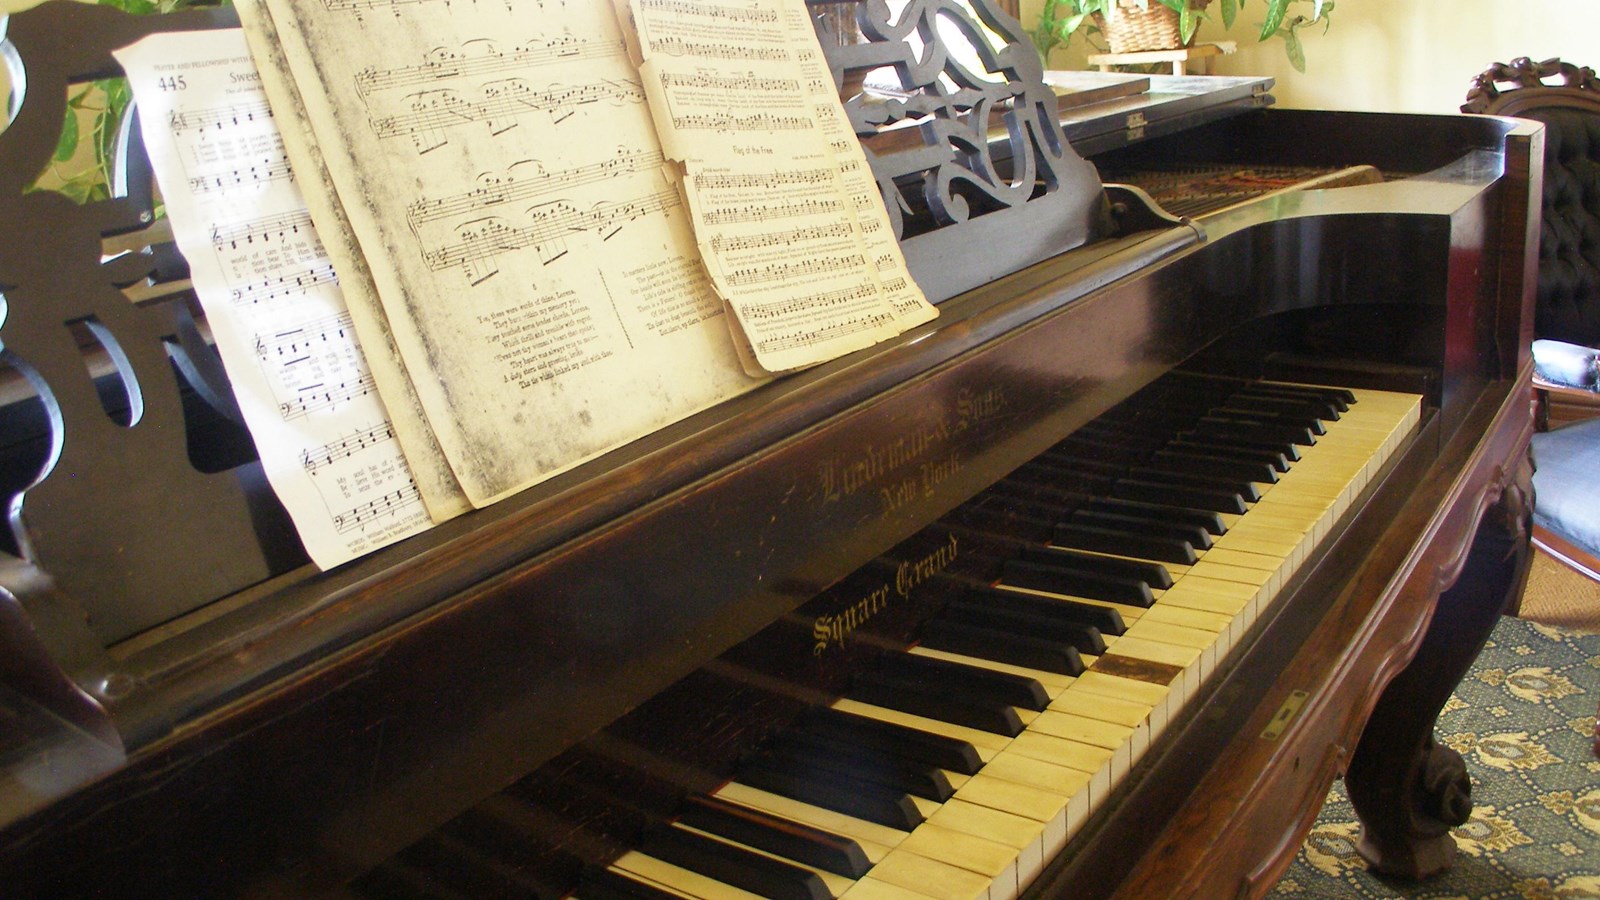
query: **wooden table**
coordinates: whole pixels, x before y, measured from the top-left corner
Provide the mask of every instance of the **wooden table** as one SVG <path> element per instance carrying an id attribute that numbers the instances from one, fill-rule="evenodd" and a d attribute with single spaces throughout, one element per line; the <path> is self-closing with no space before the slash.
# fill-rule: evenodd
<path id="1" fill-rule="evenodd" d="M 1087 62 L 1106 72 L 1113 71 L 1116 66 L 1140 65 L 1170 63 L 1172 67 L 1172 74 L 1180 76 L 1188 74 L 1187 68 L 1190 61 L 1198 61 L 1200 68 L 1199 74 L 1211 74 L 1213 61 L 1216 56 L 1235 53 L 1236 41 L 1199 43 L 1183 49 L 1092 54 L 1087 57 Z"/>

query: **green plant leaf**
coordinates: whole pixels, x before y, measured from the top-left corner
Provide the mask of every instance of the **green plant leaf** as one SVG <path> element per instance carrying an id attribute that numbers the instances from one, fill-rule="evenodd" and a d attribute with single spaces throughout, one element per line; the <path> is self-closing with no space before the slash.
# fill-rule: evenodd
<path id="1" fill-rule="evenodd" d="M 1295 70 L 1303 74 L 1306 70 L 1306 63 L 1303 45 L 1293 28 L 1285 30 L 1282 34 L 1286 47 L 1286 53 L 1289 61 Z"/>
<path id="2" fill-rule="evenodd" d="M 79 142 L 79 128 L 76 110 L 69 108 L 64 117 L 62 133 L 53 157 L 58 162 L 64 162 L 72 158 L 76 152 Z"/>
<path id="3" fill-rule="evenodd" d="M 1239 0 L 1221 0 L 1221 15 L 1224 28 L 1231 28 L 1237 16 L 1239 8 Z"/>
<path id="4" fill-rule="evenodd" d="M 1199 17 L 1194 9 L 1185 4 L 1179 12 L 1179 20 L 1180 40 L 1186 46 L 1193 37 L 1199 23 Z"/>
<path id="5" fill-rule="evenodd" d="M 1268 0 L 1267 16 L 1260 33 L 1259 40 L 1264 41 L 1276 34 L 1281 25 L 1286 14 L 1291 0 Z"/>

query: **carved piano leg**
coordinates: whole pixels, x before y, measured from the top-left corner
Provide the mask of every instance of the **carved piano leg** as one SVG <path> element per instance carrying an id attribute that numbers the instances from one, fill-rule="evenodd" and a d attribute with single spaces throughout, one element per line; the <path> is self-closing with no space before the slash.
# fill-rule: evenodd
<path id="1" fill-rule="evenodd" d="M 1466 822 L 1471 812 L 1470 783 L 1460 754 L 1434 742 L 1433 729 L 1439 712 L 1478 654 L 1501 613 L 1521 595 L 1530 561 L 1531 466 L 1525 460 L 1503 493 L 1499 504 L 1485 515 L 1457 582 L 1440 596 L 1433 619 L 1414 660 L 1385 690 L 1369 719 L 1345 777 L 1347 790 L 1362 826 L 1357 850 L 1377 873 L 1420 879 L 1451 867 L 1456 848 L 1448 829 Z"/>

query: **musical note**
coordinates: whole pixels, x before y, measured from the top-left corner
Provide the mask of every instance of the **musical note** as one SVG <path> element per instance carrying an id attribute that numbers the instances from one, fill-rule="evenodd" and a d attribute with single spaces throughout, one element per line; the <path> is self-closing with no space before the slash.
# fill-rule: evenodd
<path id="1" fill-rule="evenodd" d="M 864 264 L 864 259 L 859 253 L 846 256 L 829 256 L 813 257 L 793 262 L 773 263 L 762 266 L 734 270 L 725 277 L 728 283 L 737 286 L 747 286 L 775 282 L 786 282 L 809 276 L 850 270 Z"/>
<path id="2" fill-rule="evenodd" d="M 618 103 L 643 103 L 643 88 L 637 82 L 608 80 L 575 86 L 553 85 L 543 90 L 536 90 L 516 79 L 482 87 L 483 100 L 465 100 L 454 90 L 423 91 L 410 97 L 410 112 L 369 119 L 369 125 L 379 139 L 410 136 L 423 154 L 447 142 L 444 135 L 448 129 L 479 122 L 488 124 L 492 133 L 504 132 L 518 118 L 533 113 L 550 114 L 557 124 L 577 111 L 577 107 L 607 101 Z"/>
<path id="3" fill-rule="evenodd" d="M 435 47 L 420 64 L 382 69 L 369 67 L 356 74 L 357 89 L 364 96 L 386 89 L 432 83 L 452 78 L 478 76 L 579 60 L 590 61 L 623 56 L 626 47 L 620 42 L 567 36 L 551 40 L 533 41 L 502 52 L 493 41 L 471 41 L 463 45 L 460 51 Z"/>
<path id="4" fill-rule="evenodd" d="M 676 115 L 672 120 L 675 128 L 682 130 L 706 130 L 724 132 L 810 130 L 813 124 L 810 118 L 803 116 L 782 116 L 763 112 L 740 116 L 724 113 Z"/>
<path id="5" fill-rule="evenodd" d="M 716 235 L 709 241 L 715 253 L 736 253 L 756 249 L 779 246 L 791 246 L 795 244 L 847 237 L 853 230 L 851 224 L 844 222 L 837 222 L 827 225 L 811 226 L 757 234 Z"/>
<path id="6" fill-rule="evenodd" d="M 169 127 L 176 132 L 211 128 L 219 131 L 231 127 L 235 127 L 261 120 L 269 120 L 273 117 L 270 107 L 264 100 L 208 109 L 186 110 L 174 110 L 168 117 Z"/>
<path id="7" fill-rule="evenodd" d="M 619 148 L 615 156 L 607 160 L 548 173 L 539 171 L 536 177 L 521 178 L 512 174 L 501 176 L 479 175 L 480 187 L 468 192 L 437 199 L 424 199 L 413 202 L 408 208 L 407 217 L 413 228 L 430 221 L 471 213 L 503 204 L 527 200 L 575 187 L 602 182 L 621 175 L 659 169 L 664 159 L 659 151 L 629 150 Z"/>
<path id="8" fill-rule="evenodd" d="M 381 495 L 367 502 L 334 515 L 333 522 L 337 531 L 341 534 L 362 527 L 383 516 L 396 514 L 409 507 L 420 502 L 420 494 L 413 480 L 402 488 Z"/>
<path id="9" fill-rule="evenodd" d="M 649 52 L 675 56 L 696 56 L 727 60 L 744 60 L 774 62 L 788 62 L 792 58 L 788 49 L 781 47 L 744 46 L 730 43 L 712 43 L 683 40 L 674 36 L 649 40 Z"/>
<path id="10" fill-rule="evenodd" d="M 307 354 L 313 345 L 327 345 L 334 342 L 340 351 L 347 351 L 348 346 L 356 340 L 348 310 L 338 314 L 308 321 L 294 329 L 265 336 L 257 336 L 255 343 L 255 354 L 264 361 L 276 356 L 281 364 L 288 365 Z"/>
<path id="11" fill-rule="evenodd" d="M 299 235 L 303 231 L 321 247 L 310 227 L 311 223 L 309 212 L 302 209 L 230 225 L 218 223 L 211 228 L 211 242 L 219 252 L 225 248 L 235 250 L 258 241 L 265 243 L 276 239 L 281 241 L 292 235 Z"/>
<path id="12" fill-rule="evenodd" d="M 816 185 L 831 182 L 834 176 L 833 170 L 826 168 L 809 168 L 805 169 L 791 169 L 777 172 L 754 174 L 736 174 L 709 172 L 702 172 L 694 174 L 692 181 L 696 188 L 707 191 L 741 189 L 768 189 L 774 187 Z"/>
<path id="13" fill-rule="evenodd" d="M 354 379 L 330 384 L 319 383 L 302 387 L 298 396 L 292 400 L 279 403 L 279 413 L 285 421 L 302 418 L 313 412 L 330 408 L 347 401 L 370 394 L 375 390 L 373 377 L 369 371 Z"/>
<path id="14" fill-rule="evenodd" d="M 318 446 L 304 449 L 301 454 L 302 467 L 309 474 L 315 474 L 319 469 L 331 465 L 337 460 L 348 459 L 371 447 L 386 441 L 392 441 L 395 436 L 392 424 L 386 420 L 370 427 L 359 430 L 344 438 Z"/>
<path id="15" fill-rule="evenodd" d="M 778 22 L 778 14 L 775 10 L 692 2 L 692 0 L 642 0 L 641 5 L 647 9 L 663 11 L 679 16 L 697 16 L 717 19 L 728 22 L 742 22 L 770 24 Z"/>
<path id="16" fill-rule="evenodd" d="M 681 201 L 677 191 L 668 189 L 634 200 L 601 202 L 586 210 L 580 210 L 564 200 L 542 205 L 529 212 L 536 224 L 525 227 L 512 226 L 497 218 L 476 221 L 462 226 L 458 242 L 426 251 L 423 257 L 429 268 L 436 271 L 459 265 L 465 267 L 474 284 L 486 277 L 471 267 L 505 253 L 556 244 L 571 233 L 581 231 L 608 231 L 612 233 L 624 223 L 640 217 L 678 207 Z"/>
<path id="17" fill-rule="evenodd" d="M 751 75 L 727 76 L 716 76 L 701 71 L 690 75 L 683 75 L 671 72 L 661 72 L 659 80 L 664 88 L 683 87 L 744 93 L 755 92 L 777 93 L 782 92 L 792 93 L 799 91 L 799 83 L 796 79 L 773 78 L 758 78 Z"/>
<path id="18" fill-rule="evenodd" d="M 260 164 L 230 170 L 221 173 L 191 177 L 187 180 L 192 193 L 203 194 L 248 185 L 260 186 L 280 181 L 293 180 L 293 173 L 286 155 L 263 158 Z"/>
<path id="19" fill-rule="evenodd" d="M 834 199 L 802 199 L 786 203 L 766 204 L 748 204 L 715 210 L 705 214 L 702 219 L 706 224 L 715 225 L 762 221 L 773 219 L 837 213 L 841 205 Z"/>
<path id="20" fill-rule="evenodd" d="M 308 268 L 295 274 L 273 277 L 232 289 L 231 298 L 235 305 L 266 303 L 282 297 L 305 292 L 315 287 L 338 284 L 338 278 L 330 263 Z"/>

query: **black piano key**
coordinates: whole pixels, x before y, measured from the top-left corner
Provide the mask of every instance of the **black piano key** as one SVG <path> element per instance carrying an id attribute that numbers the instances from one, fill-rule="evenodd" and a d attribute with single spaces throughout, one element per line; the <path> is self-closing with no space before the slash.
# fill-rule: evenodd
<path id="1" fill-rule="evenodd" d="M 990 701 L 1040 711 L 1048 707 L 1049 699 L 1043 686 L 1035 679 L 951 661 L 908 653 L 887 654 L 878 663 L 880 670 L 904 677 L 920 679 L 954 694 L 980 696 Z"/>
<path id="2" fill-rule="evenodd" d="M 780 817 L 703 795 L 695 795 L 686 799 L 679 821 L 692 827 L 822 870 L 857 880 L 868 872 L 871 864 L 861 846 L 853 839 Z"/>
<path id="3" fill-rule="evenodd" d="M 1214 536 L 1221 536 L 1227 532 L 1226 524 L 1216 512 L 1202 509 L 1180 507 L 1168 504 L 1152 503 L 1114 498 L 1100 498 L 1085 504 L 1084 509 L 1122 514 L 1156 516 L 1166 520 L 1201 527 Z"/>
<path id="4" fill-rule="evenodd" d="M 1328 422 L 1337 421 L 1341 418 L 1342 412 L 1335 403 L 1319 398 L 1297 397 L 1247 390 L 1236 393 L 1226 405 L 1242 405 L 1252 408 L 1270 409 L 1293 415 L 1314 417 Z"/>
<path id="5" fill-rule="evenodd" d="M 1167 445 L 1168 449 L 1218 456 L 1223 458 L 1247 460 L 1266 464 L 1272 467 L 1275 472 L 1283 473 L 1288 471 L 1292 460 L 1279 450 L 1249 447 L 1233 444 L 1218 440 L 1184 439 L 1179 438 L 1172 441 Z"/>
<path id="6" fill-rule="evenodd" d="M 614 870 L 594 868 L 584 871 L 574 895 L 582 900 L 682 900 L 681 896 L 627 876 Z"/>
<path id="7" fill-rule="evenodd" d="M 938 615 L 943 619 L 1008 632 L 1015 635 L 1033 637 L 1070 644 L 1083 654 L 1100 655 L 1107 649 L 1102 635 L 1096 627 L 1031 614 L 1018 610 L 1005 610 L 957 601 L 949 604 Z"/>
<path id="8" fill-rule="evenodd" d="M 1065 522 L 1054 530 L 1051 542 L 1054 546 L 1113 554 L 1185 565 L 1191 565 L 1198 561 L 1193 546 L 1186 540 L 1127 530 Z"/>
<path id="9" fill-rule="evenodd" d="M 817 773 L 799 772 L 762 764 L 758 758 L 741 767 L 735 780 L 748 786 L 908 832 L 924 820 L 920 811 L 909 796 L 874 783 L 833 772 Z"/>
<path id="10" fill-rule="evenodd" d="M 1124 559 L 1060 548 L 1044 547 L 1027 547 L 1020 550 L 1016 558 L 1027 562 L 1050 566 L 1055 568 L 1092 574 L 1134 579 L 1145 583 L 1153 590 L 1165 590 L 1174 584 L 1168 570 L 1161 563 L 1129 559 Z"/>
<path id="11" fill-rule="evenodd" d="M 1272 393 L 1284 396 L 1296 396 L 1320 399 L 1332 403 L 1342 412 L 1348 410 L 1349 406 L 1357 402 L 1355 395 L 1348 389 L 1307 385 L 1295 385 L 1273 382 L 1256 382 L 1251 385 L 1252 390 L 1264 393 Z"/>
<path id="12" fill-rule="evenodd" d="M 1201 419 L 1190 429 L 1180 432 L 1179 437 L 1190 434 L 1248 441 L 1263 441 L 1289 443 L 1301 446 L 1315 446 L 1316 438 L 1309 429 L 1277 424 L 1265 424 L 1234 418 L 1212 417 L 1208 416 Z"/>
<path id="13" fill-rule="evenodd" d="M 1259 423 L 1265 425 L 1280 425 L 1295 428 L 1305 428 L 1313 435 L 1322 435 L 1326 433 L 1326 428 L 1322 421 L 1313 415 L 1293 415 L 1270 410 L 1262 410 L 1239 406 L 1221 406 L 1210 411 L 1210 415 L 1221 418 L 1230 418 Z"/>
<path id="14" fill-rule="evenodd" d="M 915 680 L 891 677 L 880 672 L 867 671 L 855 674 L 844 696 L 866 703 L 1010 737 L 1020 734 L 1024 727 L 1014 708 L 1003 704 L 988 704 L 951 696 L 941 690 L 928 688 Z"/>
<path id="15" fill-rule="evenodd" d="M 961 596 L 961 602 L 999 609 L 1012 609 L 1030 615 L 1056 619 L 1094 627 L 1104 635 L 1120 636 L 1127 629 L 1122 616 L 1116 608 L 1061 598 L 1052 598 L 996 589 L 969 590 Z"/>
<path id="16" fill-rule="evenodd" d="M 976 774 L 982 764 L 975 748 L 969 742 L 819 706 L 808 710 L 798 718 L 791 729 L 829 737 L 858 746 L 925 762 L 941 768 L 967 775 Z"/>
<path id="17" fill-rule="evenodd" d="M 1191 451 L 1181 448 L 1173 449 L 1169 447 L 1154 454 L 1148 464 L 1152 467 L 1177 471 L 1189 471 L 1243 482 L 1276 483 L 1278 479 L 1277 470 L 1268 462 L 1255 462 L 1197 451 Z"/>
<path id="18" fill-rule="evenodd" d="M 783 732 L 764 745 L 756 758 L 773 767 L 813 773 L 829 771 L 871 782 L 899 792 L 943 802 L 953 795 L 954 789 L 941 769 L 915 760 L 869 751 L 858 751 L 834 741 L 801 732 Z"/>
<path id="19" fill-rule="evenodd" d="M 1074 523 L 1125 530 L 1138 530 L 1148 534 L 1187 541 L 1197 552 L 1209 549 L 1212 545 L 1211 534 L 1201 526 L 1170 522 L 1163 517 L 1151 515 L 1140 516 L 1105 512 L 1097 509 L 1081 509 L 1072 513 L 1070 519 Z"/>
<path id="20" fill-rule="evenodd" d="M 1110 491 L 1114 497 L 1150 503 L 1196 508 L 1224 513 L 1242 514 L 1248 510 L 1245 502 L 1238 492 L 1179 486 L 1169 483 L 1130 479 L 1117 481 Z"/>
<path id="21" fill-rule="evenodd" d="M 1260 499 L 1260 491 L 1253 483 L 1209 475 L 1145 466 L 1131 468 L 1128 474 L 1129 480 L 1168 484 L 1181 487 L 1220 491 L 1236 494 L 1243 503 L 1253 503 Z"/>
<path id="22" fill-rule="evenodd" d="M 1085 666 L 1077 649 L 1067 643 L 1019 636 L 1005 632 L 933 617 L 922 624 L 922 644 L 929 648 L 1035 669 L 1073 676 L 1081 675 Z"/>
<path id="23" fill-rule="evenodd" d="M 1002 567 L 1001 585 L 1069 596 L 1077 596 L 1144 607 L 1150 606 L 1154 599 L 1149 585 L 1141 580 L 1116 576 L 1099 575 L 1020 560 L 1009 560 Z"/>
<path id="24" fill-rule="evenodd" d="M 811 870 L 677 827 L 663 826 L 647 832 L 638 849 L 645 854 L 744 890 L 777 900 L 832 900 L 832 894 L 818 875 Z"/>

